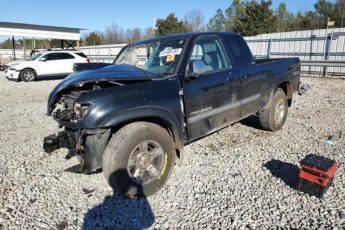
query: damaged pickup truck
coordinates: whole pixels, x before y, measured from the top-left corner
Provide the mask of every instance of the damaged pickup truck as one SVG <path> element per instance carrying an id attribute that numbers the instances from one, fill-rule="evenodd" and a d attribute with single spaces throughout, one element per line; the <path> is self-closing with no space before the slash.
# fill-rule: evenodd
<path id="1" fill-rule="evenodd" d="M 255 60 L 243 38 L 236 33 L 188 33 L 155 38 L 127 45 L 119 54 L 112 65 L 84 65 L 84 69 L 69 76 L 56 86 L 49 96 L 47 113 L 57 121 L 62 131 L 44 138 L 44 148 L 47 153 L 63 147 L 73 151 L 77 156 L 84 172 L 93 172 L 101 168 L 108 183 L 119 193 L 128 197 L 147 196 L 154 194 L 162 187 L 172 173 L 176 157 L 182 158 L 184 146 L 209 134 L 252 115 L 258 115 L 263 129 L 273 131 L 281 129 L 287 117 L 288 107 L 292 105 L 293 94 L 297 91 L 300 81 L 300 63 L 298 58 Z"/>

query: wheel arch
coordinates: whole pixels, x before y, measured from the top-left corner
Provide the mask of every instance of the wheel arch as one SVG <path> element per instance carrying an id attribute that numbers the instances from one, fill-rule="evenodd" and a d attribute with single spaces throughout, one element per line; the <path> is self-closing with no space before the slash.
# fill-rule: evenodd
<path id="1" fill-rule="evenodd" d="M 36 76 L 35 77 L 39 76 L 37 74 L 37 72 L 34 68 L 30 67 L 26 67 L 24 68 L 20 71 L 19 77 L 20 75 L 20 81 L 21 79 L 22 81 L 21 76 L 23 72 L 23 71 L 27 70 L 31 70 L 34 71 L 34 72 Z"/>
<path id="2" fill-rule="evenodd" d="M 285 81 L 281 83 L 276 87 L 276 89 L 275 90 L 279 88 L 281 88 L 284 92 L 287 98 L 288 102 L 288 106 L 291 107 L 293 95 L 293 90 L 292 85 L 289 81 Z"/>
<path id="3" fill-rule="evenodd" d="M 167 109 L 159 107 L 145 107 L 143 108 L 136 108 L 125 111 L 118 113 L 113 116 L 108 116 L 108 119 L 105 119 L 102 124 L 102 128 L 111 128 L 113 134 L 114 133 L 121 128 L 131 123 L 136 122 L 147 122 L 151 123 L 156 124 L 166 129 L 170 136 L 172 137 L 175 144 L 175 148 L 177 151 L 178 157 L 181 157 L 181 152 L 184 145 L 184 136 L 182 130 L 182 128 L 175 115 Z"/>
<path id="4" fill-rule="evenodd" d="M 265 103 L 265 104 L 260 111 L 262 111 L 268 108 L 270 105 L 272 101 L 272 99 L 275 93 L 278 89 L 282 89 L 287 97 L 288 107 L 291 107 L 292 103 L 293 93 L 293 89 L 292 84 L 288 81 L 282 81 L 282 82 L 274 84 L 273 84 L 272 88 L 270 88 L 268 95 L 267 103 Z"/>

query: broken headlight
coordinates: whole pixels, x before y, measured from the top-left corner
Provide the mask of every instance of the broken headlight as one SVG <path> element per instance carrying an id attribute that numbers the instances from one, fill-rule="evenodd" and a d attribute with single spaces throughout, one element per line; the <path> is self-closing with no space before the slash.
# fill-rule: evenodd
<path id="1" fill-rule="evenodd" d="M 78 120 L 84 117 L 89 113 L 91 109 L 91 105 L 87 104 L 84 104 L 76 103 L 75 102 L 74 107 L 75 118 Z"/>

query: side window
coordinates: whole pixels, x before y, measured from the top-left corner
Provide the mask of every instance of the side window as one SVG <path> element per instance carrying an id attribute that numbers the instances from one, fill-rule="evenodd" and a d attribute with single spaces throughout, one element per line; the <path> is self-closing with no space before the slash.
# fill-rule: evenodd
<path id="1" fill-rule="evenodd" d="M 48 61 L 57 60 L 58 56 L 57 58 L 56 53 L 50 53 L 46 55 L 45 56 L 46 60 Z"/>
<path id="2" fill-rule="evenodd" d="M 188 64 L 191 65 L 193 61 L 198 60 L 199 60 L 203 61 L 206 66 L 208 72 L 209 71 L 215 71 L 225 69 L 229 67 L 229 64 L 226 59 L 225 53 L 221 45 L 221 43 L 219 39 L 215 37 L 202 37 L 196 41 L 194 45 L 192 53 Z"/>
<path id="3" fill-rule="evenodd" d="M 56 54 L 58 55 L 58 57 L 59 60 L 66 59 L 74 59 L 75 57 L 68 53 L 60 53 Z"/>

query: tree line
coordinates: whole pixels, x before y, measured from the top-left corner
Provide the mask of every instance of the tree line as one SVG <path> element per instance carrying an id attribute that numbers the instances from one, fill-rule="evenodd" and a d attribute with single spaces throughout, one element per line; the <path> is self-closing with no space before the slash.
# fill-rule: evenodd
<path id="1" fill-rule="evenodd" d="M 317 0 L 312 11 L 293 13 L 289 11 L 286 3 L 281 3 L 276 10 L 272 8 L 272 0 L 261 0 L 260 2 L 256 0 L 233 0 L 227 9 L 218 9 L 213 17 L 209 19 L 208 23 L 205 23 L 205 16 L 200 10 L 196 9 L 192 10 L 185 15 L 183 19 L 178 19 L 173 12 L 164 19 L 156 19 L 155 29 L 151 27 L 143 29 L 139 28 L 125 29 L 113 23 L 108 26 L 102 31 L 94 31 L 84 35 L 79 43 L 84 46 L 131 43 L 142 39 L 177 33 L 203 31 L 233 31 L 239 33 L 244 36 L 253 36 L 264 33 L 283 32 L 326 28 L 328 21 L 335 21 L 335 27 L 345 27 L 345 0 L 337 0 L 333 3 L 328 0 Z M 53 48 L 60 47 L 60 41 L 43 39 L 37 39 L 35 43 L 37 48 Z M 12 48 L 12 41 L 9 39 L 0 44 L 0 48 Z M 24 41 L 21 39 L 16 42 L 16 48 L 22 48 Z M 25 40 L 26 47 L 32 47 L 32 40 Z"/>
<path id="2" fill-rule="evenodd" d="M 197 9 L 192 10 L 185 15 L 183 19 L 178 19 L 173 12 L 164 19 L 157 19 L 155 29 L 149 28 L 144 31 L 138 28 L 130 30 L 124 30 L 115 25 L 106 28 L 105 32 L 94 32 L 85 37 L 85 45 L 125 43 L 132 42 L 146 38 L 177 33 L 203 31 L 231 31 L 239 33 L 244 36 L 253 36 L 264 33 L 283 32 L 303 30 L 322 29 L 326 28 L 328 21 L 334 21 L 334 27 L 345 27 L 345 0 L 336 0 L 334 3 L 328 0 L 318 0 L 314 5 L 314 9 L 310 11 L 293 13 L 289 11 L 286 3 L 282 2 L 277 9 L 272 9 L 272 0 L 261 0 L 260 2 L 256 0 L 233 0 L 232 4 L 224 10 L 218 9 L 213 17 L 206 23 L 204 22 L 205 18 L 203 13 Z"/>
<path id="3" fill-rule="evenodd" d="M 214 17 L 210 18 L 207 28 L 210 31 L 232 31 L 237 32 L 244 36 L 254 36 L 260 34 L 278 32 L 283 32 L 303 30 L 322 29 L 326 28 L 328 21 L 334 21 L 334 27 L 345 27 L 345 0 L 338 0 L 333 3 L 326 0 L 318 0 L 314 6 L 314 10 L 305 12 L 300 11 L 294 14 L 288 11 L 288 7 L 286 3 L 281 3 L 276 10 L 271 8 L 272 4 L 272 0 L 258 2 L 254 0 L 249 1 L 237 0 L 233 0 L 232 4 L 226 10 L 218 9 Z"/>

